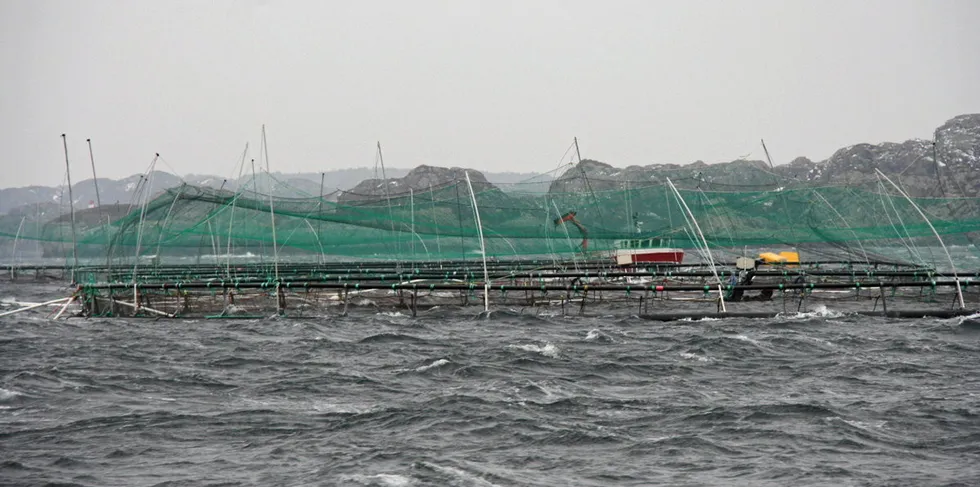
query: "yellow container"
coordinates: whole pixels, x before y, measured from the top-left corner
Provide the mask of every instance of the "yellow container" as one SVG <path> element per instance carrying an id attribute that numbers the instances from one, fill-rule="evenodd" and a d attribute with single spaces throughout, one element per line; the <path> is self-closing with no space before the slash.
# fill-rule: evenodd
<path id="1" fill-rule="evenodd" d="M 759 258 L 766 264 L 781 264 L 786 262 L 786 258 L 784 256 L 771 252 L 765 252 L 759 254 Z"/>
<path id="2" fill-rule="evenodd" d="M 794 264 L 798 264 L 800 261 L 798 252 L 782 251 L 784 252 L 779 252 L 779 255 L 784 258 L 786 263 Z"/>

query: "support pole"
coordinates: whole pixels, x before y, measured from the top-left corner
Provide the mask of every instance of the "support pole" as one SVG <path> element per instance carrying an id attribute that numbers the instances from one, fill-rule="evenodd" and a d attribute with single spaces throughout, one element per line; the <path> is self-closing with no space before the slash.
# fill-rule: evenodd
<path id="1" fill-rule="evenodd" d="M 323 217 L 322 209 L 323 201 L 323 191 L 325 176 L 325 172 L 321 172 L 317 218 L 318 223 L 316 231 L 317 242 L 320 249 L 320 253 L 317 258 L 318 263 L 322 263 L 324 255 L 322 245 L 319 244 L 319 235 L 321 232 Z"/>
<path id="2" fill-rule="evenodd" d="M 70 172 L 70 166 L 69 162 L 66 138 L 66 134 L 62 134 L 62 135 L 66 166 L 66 175 L 69 194 L 70 217 L 71 223 L 72 245 L 72 254 L 73 262 L 71 270 L 71 277 L 70 282 L 75 283 L 75 269 L 78 265 L 75 215 L 73 203 L 73 196 Z"/>
<path id="3" fill-rule="evenodd" d="M 415 253 L 415 223 L 414 200 L 414 190 L 411 188 L 409 188 L 410 194 L 410 230 L 412 235 L 411 244 L 411 252 L 413 262 L 416 258 Z"/>
<path id="4" fill-rule="evenodd" d="M 395 242 L 396 253 L 400 252 L 400 245 L 397 237 L 389 189 L 383 159 L 383 153 L 379 140 L 377 143 L 377 158 L 380 165 L 383 182 L 382 184 L 388 209 L 391 228 L 391 235 Z"/>
<path id="5" fill-rule="evenodd" d="M 136 303 L 138 312 L 139 301 L 137 298 L 137 292 L 136 288 L 139 263 L 143 234 L 143 228 L 145 220 L 147 206 L 149 201 L 152 190 L 152 178 L 156 161 L 160 158 L 159 153 L 156 153 L 154 158 L 150 165 L 147 178 L 147 183 L 142 189 L 143 193 L 142 195 L 143 199 L 137 231 L 137 238 L 136 247 L 132 277 L 132 283 L 134 291 L 134 302 Z"/>
<path id="6" fill-rule="evenodd" d="M 442 256 L 441 245 L 438 228 L 437 213 L 436 211 L 435 196 L 433 191 L 431 181 L 429 184 L 429 190 L 430 200 L 432 204 L 433 224 L 433 228 L 436 234 L 437 251 L 439 256 L 439 260 L 442 261 Z"/>
<path id="7" fill-rule="evenodd" d="M 99 208 L 101 214 L 101 202 L 97 179 L 95 162 L 94 161 L 94 154 L 92 148 L 91 139 L 86 139 L 90 155 L 90 160 L 92 169 L 93 177 L 93 182 L 95 187 L 96 197 L 96 203 Z"/>
<path id="8" fill-rule="evenodd" d="M 92 147 L 91 139 L 86 139 L 89 151 L 93 177 L 93 182 L 95 187 L 96 197 L 96 204 L 99 209 L 100 221 L 100 225 L 103 216 L 105 216 L 105 231 L 107 244 L 106 251 L 106 265 L 107 279 L 111 272 L 111 256 L 110 252 L 111 246 L 111 237 L 110 232 L 111 222 L 111 218 L 110 214 L 104 212 L 101 206 L 101 201 L 97 178 L 96 168 L 94 160 L 94 153 Z"/>
<path id="9" fill-rule="evenodd" d="M 721 280 L 717 273 L 716 267 L 711 253 L 706 240 L 698 223 L 693 214 L 675 186 L 669 178 L 667 178 L 667 182 L 681 204 L 683 208 L 690 217 L 693 224 L 705 247 L 705 251 L 710 263 L 712 272 L 717 280 L 718 286 L 720 305 L 722 312 L 727 312 L 726 305 L 725 305 Z"/>
<path id="10" fill-rule="evenodd" d="M 957 294 L 961 310 L 966 308 L 960 284 L 959 278 L 956 271 L 956 267 L 952 260 L 948 250 L 938 232 L 925 214 L 916 203 L 912 200 L 910 196 L 889 178 L 876 168 L 875 170 L 877 174 L 889 182 L 912 206 L 920 215 L 930 228 L 942 247 L 950 265 L 956 286 Z"/>
<path id="11" fill-rule="evenodd" d="M 24 216 L 19 224 L 17 232 L 15 236 L 11 253 L 12 261 L 12 265 L 10 266 L 10 270 L 11 280 L 14 280 L 16 276 L 17 258 L 16 253 L 17 245 L 24 223 L 26 220 L 26 216 Z"/>
<path id="12" fill-rule="evenodd" d="M 464 170 L 464 173 L 470 193 L 473 205 L 480 242 L 484 276 L 484 299 L 485 311 L 488 311 L 489 307 L 489 279 L 487 267 L 485 243 L 483 234 L 482 225 L 475 195 L 468 172 Z"/>
<path id="13" fill-rule="evenodd" d="M 269 201 L 272 224 L 273 249 L 274 253 L 274 273 L 277 284 L 279 280 L 279 265 L 278 248 L 276 232 L 276 226 L 274 204 L 273 200 L 272 181 L 266 137 L 265 125 L 263 123 L 262 128 L 262 145 L 265 158 L 267 174 L 270 180 L 269 197 Z"/>
<path id="14" fill-rule="evenodd" d="M 25 311 L 64 302 L 73 298 L 69 297 L 34 304 L 13 310 L 0 313 L 0 317 L 4 317 Z"/>
<path id="15" fill-rule="evenodd" d="M 77 299 L 77 295 L 73 295 L 66 301 L 60 310 L 54 317 L 53 319 L 55 320 L 59 319 L 62 315 L 67 309 L 69 305 Z"/>

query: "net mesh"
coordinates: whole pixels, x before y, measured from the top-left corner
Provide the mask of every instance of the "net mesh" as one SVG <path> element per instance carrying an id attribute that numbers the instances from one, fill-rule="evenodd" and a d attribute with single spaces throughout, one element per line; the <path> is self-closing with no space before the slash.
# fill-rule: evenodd
<path id="1" fill-rule="evenodd" d="M 695 180 L 679 181 L 677 194 L 665 182 L 633 183 L 597 180 L 571 174 L 545 191 L 539 182 L 510 185 L 506 191 L 486 183 L 473 184 L 473 196 L 465 179 L 449 180 L 440 185 L 407 191 L 390 191 L 384 196 L 343 194 L 324 197 L 269 198 L 268 193 L 281 194 L 281 188 L 266 188 L 259 193 L 255 184 L 244 184 L 239 192 L 186 185 L 159 192 L 151 199 L 111 210 L 96 208 L 76 212 L 76 250 L 81 259 L 123 261 L 143 258 L 212 260 L 247 257 L 271 260 L 275 244 L 281 260 L 423 260 L 480 258 L 481 252 L 475 213 L 479 212 L 488 258 L 559 256 L 602 257 L 631 239 L 658 238 L 661 245 L 689 249 L 702 247 L 697 227 L 715 253 L 740 255 L 751 249 L 793 246 L 818 255 L 862 259 L 872 255 L 935 265 L 944 262 L 931 228 L 909 201 L 884 183 L 862 187 L 809 187 L 794 185 L 704 187 Z M 958 246 L 977 256 L 976 232 L 980 232 L 980 198 L 919 198 L 913 198 L 948 246 Z M 0 219 L 0 238 L 25 250 L 40 246 L 46 256 L 72 257 L 71 219 L 66 215 L 44 224 L 11 214 Z"/>

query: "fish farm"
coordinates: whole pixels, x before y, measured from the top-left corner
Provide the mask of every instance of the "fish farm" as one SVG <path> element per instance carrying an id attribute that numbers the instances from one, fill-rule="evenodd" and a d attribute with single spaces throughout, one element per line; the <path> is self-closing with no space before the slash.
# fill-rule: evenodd
<path id="1" fill-rule="evenodd" d="M 318 317 L 361 312 L 401 312 L 415 316 L 440 307 L 472 308 L 481 312 L 635 315 L 654 320 L 776 316 L 831 308 L 839 312 L 896 316 L 957 316 L 980 310 L 980 269 L 976 242 L 980 233 L 980 198 L 912 197 L 881 172 L 874 187 L 816 187 L 776 180 L 768 187 L 717 187 L 696 176 L 645 182 L 600 181 L 570 171 L 546 191 L 531 183 L 503 190 L 486 181 L 479 173 L 454 168 L 442 179 L 406 188 L 381 178 L 370 193 L 337 192 L 297 198 L 277 196 L 287 184 L 266 173 L 234 190 L 190 186 L 155 190 L 150 172 L 125 209 L 88 208 L 35 228 L 3 229 L 0 238 L 21 246 L 42 248 L 45 256 L 63 259 L 63 265 L 39 265 L 14 262 L 0 266 L 0 278 L 21 281 L 44 279 L 68 282 L 70 296 L 43 303 L 28 303 L 0 312 L 0 316 L 43 306 L 60 315 L 233 319 L 277 316 Z"/>

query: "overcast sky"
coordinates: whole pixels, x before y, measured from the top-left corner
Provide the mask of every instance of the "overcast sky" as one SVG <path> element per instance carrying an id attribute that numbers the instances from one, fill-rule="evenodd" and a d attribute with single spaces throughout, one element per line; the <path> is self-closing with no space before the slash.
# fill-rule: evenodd
<path id="1" fill-rule="evenodd" d="M 980 0 L 869 1 L 500 1 L 204 1 L 73 1 L 7 0 L 0 2 L 0 155 L 3 169 L 0 187 L 61 183 L 65 171 L 60 134 L 67 133 L 74 180 L 91 178 L 85 139 L 92 138 L 100 177 L 121 177 L 143 171 L 158 151 L 175 172 L 230 176 L 247 141 L 256 159 L 261 126 L 266 123 L 272 171 L 313 172 L 342 167 L 373 167 L 375 142 L 382 141 L 387 166 L 454 165 L 494 171 L 548 171 L 554 169 L 574 136 L 579 138 L 583 156 L 621 166 L 657 163 L 723 162 L 744 156 L 763 158 L 758 139 L 764 137 L 777 164 L 802 155 L 819 161 L 846 144 L 929 138 L 936 127 L 957 114 L 980 112 Z"/>

